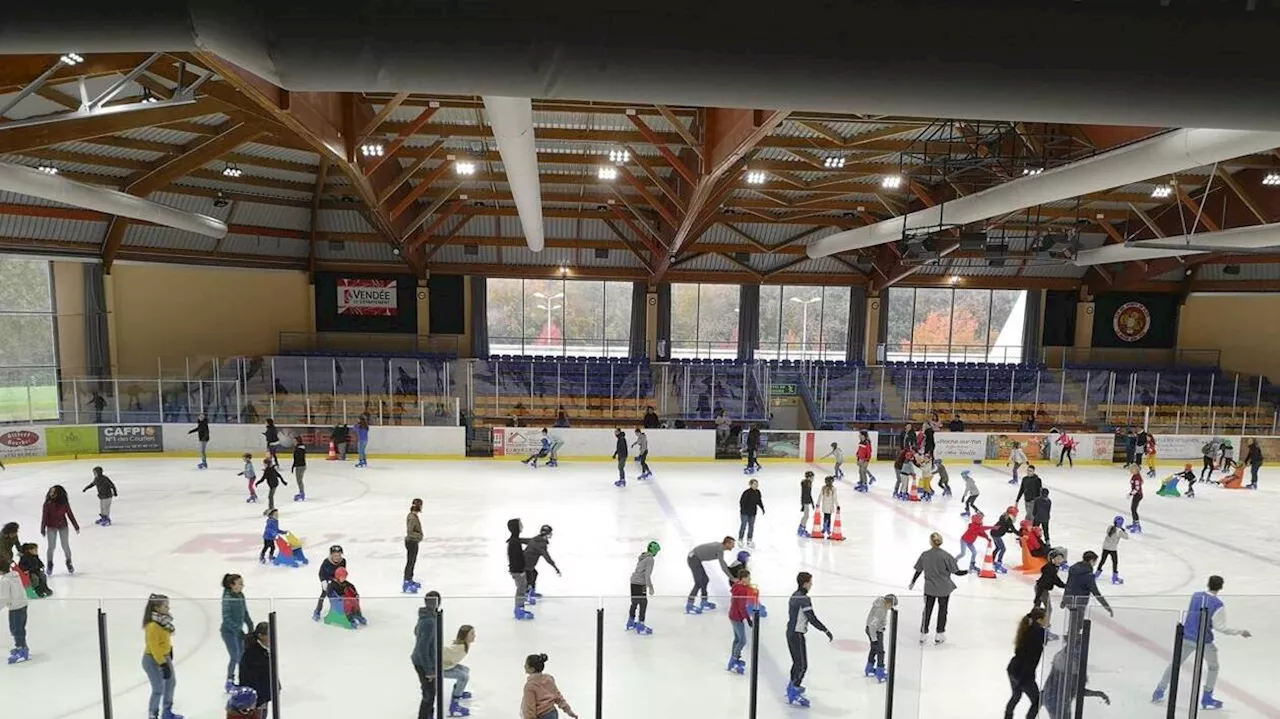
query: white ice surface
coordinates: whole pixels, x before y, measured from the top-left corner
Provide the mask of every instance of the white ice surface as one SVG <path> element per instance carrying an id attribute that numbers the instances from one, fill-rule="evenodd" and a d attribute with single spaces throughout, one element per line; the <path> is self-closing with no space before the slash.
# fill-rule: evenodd
<path id="1" fill-rule="evenodd" d="M 444 593 L 446 638 L 465 622 L 479 634 L 470 656 L 473 717 L 516 717 L 525 654 L 544 651 L 563 691 L 583 717 L 593 715 L 596 608 L 605 610 L 604 714 L 621 719 L 676 715 L 712 719 L 747 716 L 748 679 L 724 672 L 731 637 L 725 616 L 726 583 L 713 571 L 712 589 L 722 607 L 701 617 L 683 615 L 684 596 L 691 583 L 684 558 L 689 546 L 737 533 L 737 498 L 746 481 L 736 463 L 654 463 L 657 479 L 616 489 L 610 464 L 577 463 L 533 471 L 511 461 L 381 462 L 367 468 L 315 460 L 307 477 L 309 502 L 292 503 L 292 486 L 280 489 L 281 525 L 303 537 L 313 564 L 297 570 L 257 564 L 264 504 L 246 505 L 238 461 L 215 459 L 203 473 L 182 459 L 16 463 L 0 476 L 0 521 L 20 521 L 24 541 L 37 541 L 41 495 L 53 483 L 67 486 L 83 530 L 71 540 L 78 573 L 68 578 L 58 555 L 52 581 L 57 597 L 32 603 L 28 632 L 33 661 L 0 669 L 6 708 L 22 719 L 101 717 L 96 614 L 100 606 L 108 616 L 115 716 L 144 716 L 148 687 L 140 669 L 142 597 L 160 591 L 173 597 L 178 681 L 176 711 L 194 719 L 220 718 L 226 656 L 219 634 L 219 580 L 226 571 L 244 574 L 254 620 L 278 612 L 283 713 L 313 719 L 414 715 L 418 688 L 408 660 L 419 598 L 400 595 L 404 519 L 411 497 L 425 499 L 418 581 Z M 861 677 L 867 643 L 862 624 L 873 596 L 892 591 L 902 598 L 896 717 L 998 717 L 1009 692 L 1004 672 L 1017 619 L 1031 604 L 1030 582 L 1013 572 L 996 580 L 959 577 L 945 646 L 918 645 L 919 593 L 906 590 L 912 564 L 935 528 L 955 551 L 963 525 L 958 498 L 909 505 L 893 502 L 883 478 L 866 497 L 841 484 L 845 543 L 797 538 L 799 463 L 775 463 L 758 475 L 768 512 L 758 520 L 752 571 L 771 614 L 761 624 L 759 713 L 760 717 L 882 715 L 883 687 Z M 1231 717 L 1280 717 L 1280 684 L 1273 680 L 1280 625 L 1273 607 L 1280 592 L 1280 561 L 1273 549 L 1276 494 L 1264 469 L 1261 491 L 1229 491 L 1201 484 L 1197 499 L 1148 496 L 1141 509 L 1147 532 L 1121 546 L 1124 586 L 1100 585 L 1117 609 L 1115 621 L 1094 612 L 1090 686 L 1111 693 L 1112 706 L 1089 700 L 1086 717 L 1163 718 L 1148 697 L 1167 661 L 1174 629 L 1189 596 L 1213 573 L 1223 574 L 1230 624 L 1253 630 L 1255 638 L 1219 637 L 1223 674 L 1217 691 Z M 1085 549 L 1099 550 L 1103 532 L 1116 514 L 1127 514 L 1127 478 L 1120 469 L 1042 470 L 1054 501 L 1052 537 L 1076 559 Z M 810 632 L 809 710 L 788 708 L 780 697 L 789 663 L 783 634 L 786 600 L 801 570 L 813 572 L 815 611 L 837 636 L 834 645 Z M 528 536 L 544 523 L 555 526 L 551 551 L 565 575 L 541 565 L 541 600 L 533 623 L 513 621 L 504 545 L 506 520 L 521 516 Z M 370 626 L 355 633 L 312 623 L 317 565 L 331 543 L 343 544 Z M 652 637 L 624 633 L 628 580 L 637 555 L 651 538 L 661 542 L 649 615 Z M 111 528 L 95 527 L 97 499 L 79 492 L 99 463 L 120 487 Z M 989 518 L 1012 501 L 1015 491 L 997 469 L 973 468 Z M 1018 565 L 1015 544 L 1007 563 Z"/>

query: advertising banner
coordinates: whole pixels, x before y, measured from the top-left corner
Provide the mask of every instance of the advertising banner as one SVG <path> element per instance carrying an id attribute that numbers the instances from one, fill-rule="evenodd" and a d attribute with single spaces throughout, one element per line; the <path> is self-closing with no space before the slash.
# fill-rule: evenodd
<path id="1" fill-rule="evenodd" d="M 1031 463 L 1049 460 L 1053 441 L 1057 435 L 1041 433 L 1000 433 L 987 435 L 985 459 L 1007 460 L 1015 442 L 1022 448 Z"/>
<path id="2" fill-rule="evenodd" d="M 101 425 L 97 427 L 99 433 L 98 440 L 100 453 L 163 452 L 163 434 L 161 425 L 151 424 L 129 424 L 127 425 Z"/>
<path id="3" fill-rule="evenodd" d="M 981 460 L 986 458 L 987 448 L 987 435 L 981 434 L 958 432 L 937 432 L 934 434 L 935 452 L 937 458 L 963 460 Z"/>
<path id="4" fill-rule="evenodd" d="M 1198 460 L 1202 458 L 1204 445 L 1212 441 L 1213 437 L 1209 435 L 1170 435 L 1156 434 L 1156 456 L 1161 459 L 1193 459 Z M 1232 437 L 1234 448 L 1238 451 L 1240 443 Z M 1117 440 L 1123 447 L 1123 437 Z"/>
<path id="5" fill-rule="evenodd" d="M 14 428 L 0 428 L 0 458 L 11 458 L 40 457 L 46 455 L 46 448 L 45 439 L 42 427 L 16 427 Z"/>
<path id="6" fill-rule="evenodd" d="M 48 456 L 83 455 L 100 453 L 98 426 L 50 426 L 45 429 Z"/>
<path id="7" fill-rule="evenodd" d="M 398 309 L 397 280 L 361 279 L 338 278 L 337 283 L 337 311 L 339 315 L 372 316 L 396 316 Z"/>

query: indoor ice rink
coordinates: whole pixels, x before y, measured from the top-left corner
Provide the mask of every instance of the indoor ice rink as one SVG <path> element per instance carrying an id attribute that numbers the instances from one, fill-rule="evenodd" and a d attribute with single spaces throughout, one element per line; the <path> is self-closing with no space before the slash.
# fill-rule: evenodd
<path id="1" fill-rule="evenodd" d="M 692 581 L 683 557 L 693 545 L 736 534 L 737 498 L 747 481 L 736 463 L 653 462 L 655 479 L 614 488 L 612 464 L 566 461 L 558 468 L 531 469 L 512 461 L 381 461 L 373 456 L 367 469 L 319 461 L 308 476 L 308 501 L 294 504 L 280 491 L 280 524 L 304 540 L 311 567 L 259 566 L 262 505 L 246 504 L 238 461 L 213 459 L 205 472 L 183 458 L 65 461 L 12 465 L 0 478 L 0 511 L 22 521 L 24 540 L 39 518 L 39 500 L 48 485 L 65 485 L 83 529 L 71 538 L 77 574 L 68 577 L 56 556 L 52 598 L 32 603 L 29 633 L 33 660 L 6 673 L 42 699 L 23 714 L 31 719 L 89 718 L 100 713 L 96 614 L 106 612 L 116 712 L 139 713 L 149 691 L 139 667 L 141 598 L 154 591 L 172 597 L 178 712 L 198 719 L 220 717 L 226 653 L 218 634 L 221 575 L 240 572 L 255 622 L 277 613 L 281 695 L 288 712 L 319 719 L 364 714 L 373 695 L 382 714 L 409 715 L 417 708 L 417 683 L 408 661 L 419 597 L 401 595 L 403 517 L 413 496 L 425 499 L 418 581 L 442 593 L 447 638 L 463 623 L 476 627 L 477 639 L 469 657 L 474 716 L 508 716 L 519 703 L 524 654 L 547 653 L 564 695 L 584 716 L 594 708 L 596 609 L 604 607 L 604 712 L 611 717 L 649 717 L 658 687 L 680 688 L 682 714 L 729 719 L 747 712 L 749 678 L 725 672 L 730 639 L 726 582 L 712 570 L 711 594 L 720 607 L 696 617 L 682 611 Z M 758 474 L 767 513 L 759 519 L 750 567 L 769 615 L 761 622 L 759 716 L 880 716 L 885 686 L 862 676 L 867 644 L 862 624 L 873 597 L 894 592 L 902 602 L 895 716 L 936 717 L 963 701 L 966 716 L 997 716 L 1008 695 L 1004 673 L 1015 625 L 1031 600 L 1031 582 L 1014 571 L 995 579 L 958 578 L 945 645 L 917 643 L 921 594 L 907 589 L 913 563 L 934 530 L 956 551 L 964 524 L 958 498 L 906 504 L 889 498 L 887 463 L 872 465 L 880 480 L 865 496 L 840 483 L 845 542 L 796 537 L 798 482 L 806 467 L 822 473 L 830 467 L 775 460 Z M 1194 499 L 1150 496 L 1141 508 L 1146 531 L 1121 547 L 1122 587 L 1099 581 L 1117 614 L 1112 620 L 1094 605 L 1088 686 L 1108 692 L 1112 705 L 1088 699 L 1087 717 L 1164 717 L 1165 706 L 1150 704 L 1150 694 L 1170 656 L 1171 638 L 1189 597 L 1213 573 L 1224 575 L 1231 625 L 1252 630 L 1254 638 L 1219 637 L 1222 671 L 1218 694 L 1231 717 L 1280 717 L 1280 690 L 1268 680 L 1277 622 L 1268 605 L 1280 589 L 1277 561 L 1268 550 L 1267 509 L 1275 490 L 1265 484 L 1255 493 L 1202 485 Z M 1052 538 L 1075 561 L 1086 548 L 1096 550 L 1113 516 L 1127 513 L 1127 475 L 1119 468 L 1081 467 L 1041 471 L 1055 498 Z M 815 612 L 836 636 L 833 644 L 810 632 L 809 709 L 788 707 L 783 693 L 789 662 L 783 634 L 785 599 L 799 570 L 813 573 Z M 542 566 L 534 621 L 514 621 L 504 542 L 506 520 L 520 516 L 529 535 L 544 523 L 555 528 L 550 549 L 564 576 Z M 343 546 L 370 625 L 355 632 L 312 622 L 318 561 L 334 542 Z M 647 637 L 625 631 L 627 581 L 637 556 L 651 539 L 660 542 Z M 92 526 L 96 501 L 78 492 L 96 463 L 120 488 L 110 528 Z M 1000 466 L 973 468 L 984 511 L 1011 504 L 1015 493 Z"/>

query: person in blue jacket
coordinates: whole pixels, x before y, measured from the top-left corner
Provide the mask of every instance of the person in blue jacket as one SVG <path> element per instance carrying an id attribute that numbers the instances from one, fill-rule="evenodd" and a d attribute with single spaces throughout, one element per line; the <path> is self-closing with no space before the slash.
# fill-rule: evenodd
<path id="1" fill-rule="evenodd" d="M 358 420 L 355 428 L 357 439 L 357 446 L 358 460 L 355 466 L 359 468 L 363 468 L 367 467 L 367 447 L 369 435 L 369 428 L 368 417 L 365 415 L 361 415 Z"/>
<path id="2" fill-rule="evenodd" d="M 1251 631 L 1229 627 L 1226 623 L 1225 603 L 1217 596 L 1224 585 L 1224 578 L 1218 575 L 1211 575 L 1208 580 L 1207 591 L 1196 592 L 1191 598 L 1183 626 L 1181 663 L 1196 655 L 1196 646 L 1201 629 L 1201 610 L 1206 612 L 1209 622 L 1203 629 L 1205 638 L 1204 657 L 1207 663 L 1207 673 L 1204 679 L 1201 707 L 1205 709 L 1220 709 L 1224 704 L 1213 695 L 1219 672 L 1218 650 L 1215 641 L 1215 633 L 1250 638 Z M 1163 701 L 1171 679 L 1171 674 L 1174 667 L 1169 664 L 1152 696 L 1153 703 Z"/>
<path id="3" fill-rule="evenodd" d="M 269 558 L 274 559 L 276 551 L 275 546 L 275 541 L 276 537 L 286 535 L 287 531 L 280 528 L 278 520 L 278 510 L 273 508 L 268 511 L 265 526 L 263 532 L 263 546 L 259 557 L 260 563 L 265 564 Z"/>

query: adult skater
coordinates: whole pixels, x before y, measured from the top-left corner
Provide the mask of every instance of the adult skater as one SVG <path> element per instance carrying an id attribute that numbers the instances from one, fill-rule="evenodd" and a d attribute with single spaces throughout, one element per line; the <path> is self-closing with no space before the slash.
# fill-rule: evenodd
<path id="1" fill-rule="evenodd" d="M 148 709 L 149 719 L 183 719 L 179 716 L 172 711 L 176 683 L 176 673 L 173 658 L 172 638 L 175 629 L 167 595 L 151 594 L 147 602 L 143 620 L 145 647 L 142 665 L 151 687 Z"/>
<path id="2" fill-rule="evenodd" d="M 99 519 L 95 521 L 96 526 L 111 526 L 110 512 L 113 500 L 118 494 L 117 489 L 112 480 L 103 473 L 102 467 L 98 466 L 93 468 L 93 480 L 82 489 L 82 493 L 95 489 L 99 501 L 100 513 Z"/>
<path id="3" fill-rule="evenodd" d="M 1032 514 L 1031 519 L 1033 525 L 1041 528 L 1046 543 L 1052 544 L 1050 536 L 1050 526 L 1052 502 L 1049 496 L 1049 490 L 1046 488 L 1042 488 L 1039 495 L 1032 504 Z"/>
<path id="4" fill-rule="evenodd" d="M 1199 477 L 1200 481 L 1207 481 L 1211 479 L 1215 468 L 1215 462 L 1218 452 L 1219 444 L 1215 439 L 1211 439 L 1202 445 L 1202 455 L 1203 465 Z"/>
<path id="5" fill-rule="evenodd" d="M 1245 463 L 1249 466 L 1251 479 L 1249 486 L 1250 489 L 1258 489 L 1258 473 L 1264 461 L 1263 455 L 1259 444 L 1256 439 L 1251 438 L 1246 440 L 1247 449 L 1246 450 Z"/>
<path id="6" fill-rule="evenodd" d="M 263 435 L 267 446 L 267 450 L 273 465 L 278 465 L 278 458 L 277 454 L 280 443 L 279 431 L 271 417 L 266 420 L 265 429 Z"/>
<path id="7" fill-rule="evenodd" d="M 321 585 L 321 591 L 312 617 L 313 621 L 321 621 L 325 603 L 329 595 L 328 588 L 329 584 L 335 580 L 338 568 L 346 569 L 347 565 L 342 546 L 334 544 L 330 548 L 327 556 L 318 569 L 318 579 Z"/>
<path id="8" fill-rule="evenodd" d="M 1086 551 L 1083 555 L 1081 560 L 1070 567 L 1064 589 L 1063 596 L 1060 606 L 1071 612 L 1080 612 L 1087 607 L 1091 596 L 1097 598 L 1099 602 L 1110 615 L 1114 618 L 1114 611 L 1104 596 L 1100 593 L 1095 580 L 1095 567 L 1099 556 L 1094 551 Z M 1069 628 L 1076 625 L 1069 623 Z"/>
<path id="9" fill-rule="evenodd" d="M 934 456 L 936 448 L 935 435 L 937 424 L 936 422 L 929 422 L 924 425 L 922 441 L 923 443 L 923 452 L 925 455 Z"/>
<path id="10" fill-rule="evenodd" d="M 630 597 L 630 604 L 626 629 L 629 631 L 634 629 L 640 635 L 652 635 L 652 629 L 645 624 L 648 604 L 648 596 L 655 594 L 652 582 L 652 574 L 656 556 L 660 550 L 659 542 L 650 541 L 644 552 L 640 554 L 629 581 Z"/>
<path id="11" fill-rule="evenodd" d="M 274 700 L 276 682 L 272 681 L 272 674 L 270 666 L 270 625 L 266 622 L 260 622 L 252 627 L 243 638 L 244 650 L 239 666 L 239 686 L 248 687 L 254 690 L 256 694 L 257 719 L 266 719 L 269 703 Z"/>
<path id="12" fill-rule="evenodd" d="M 749 429 L 746 439 L 747 463 L 744 472 L 750 474 L 762 469 L 762 465 L 758 461 L 758 453 L 760 441 L 760 431 L 758 425 L 752 424 Z"/>
<path id="13" fill-rule="evenodd" d="M 920 555 L 914 567 L 914 574 L 908 587 L 913 590 L 916 583 L 923 574 L 925 579 L 924 594 L 924 606 L 920 631 L 920 643 L 924 645 L 929 635 L 929 625 L 936 605 L 938 609 L 935 644 L 944 644 L 948 615 L 950 594 L 957 588 L 950 576 L 963 576 L 969 573 L 957 567 L 956 558 L 941 548 L 944 542 L 943 538 L 939 533 L 935 532 L 930 535 L 931 548 Z"/>
<path id="14" fill-rule="evenodd" d="M 477 635 L 473 626 L 464 624 L 460 626 L 453 641 L 442 648 L 441 665 L 443 678 L 453 679 L 454 683 L 450 696 L 449 716 L 467 716 L 471 713 L 469 709 L 461 705 L 462 701 L 472 698 L 471 692 L 466 691 L 470 675 L 469 667 L 461 663 L 467 656 L 470 647 L 475 641 Z"/>
<path id="15" fill-rule="evenodd" d="M 1137 437 L 1132 427 L 1128 427 L 1125 432 L 1123 439 L 1126 457 L 1125 462 L 1125 466 L 1133 465 L 1135 459 L 1137 450 Z"/>
<path id="16" fill-rule="evenodd" d="M 1138 534 L 1142 532 L 1138 510 L 1139 505 L 1144 497 L 1143 492 L 1143 479 L 1140 465 L 1134 464 L 1132 467 L 1132 473 L 1130 479 L 1130 491 L 1129 496 L 1131 499 L 1131 518 L 1132 522 L 1128 528 L 1131 533 Z"/>
<path id="17" fill-rule="evenodd" d="M 252 635 L 255 625 L 249 614 L 245 597 L 243 593 L 244 585 L 243 578 L 238 574 L 224 574 L 221 584 L 222 588 L 220 634 L 228 653 L 229 659 L 227 668 L 225 690 L 229 692 L 231 688 L 237 685 L 235 673 L 244 655 L 246 635 Z"/>
<path id="18" fill-rule="evenodd" d="M 1140 467 L 1143 463 L 1147 448 L 1150 436 L 1145 427 L 1138 430 L 1134 438 L 1134 459 L 1133 463 Z"/>
<path id="19" fill-rule="evenodd" d="M 1077 445 L 1077 441 L 1065 432 L 1061 432 L 1054 442 L 1061 447 L 1060 454 L 1056 466 L 1062 467 L 1064 460 L 1068 463 L 1068 467 L 1074 467 L 1073 459 L 1074 451 Z"/>
<path id="20" fill-rule="evenodd" d="M 1040 692 L 1036 682 L 1037 671 L 1043 653 L 1049 621 L 1047 612 L 1037 606 L 1020 620 L 1015 636 L 1015 652 L 1006 669 L 1012 692 L 1011 697 L 1005 708 L 1004 719 L 1013 719 L 1014 711 L 1024 694 L 1031 702 L 1026 719 L 1034 719 L 1039 715 L 1040 705 Z"/>
<path id="21" fill-rule="evenodd" d="M 197 426 L 189 431 L 187 434 L 196 434 L 200 449 L 200 461 L 197 466 L 198 469 L 207 469 L 207 446 L 210 440 L 210 433 L 209 424 L 205 414 L 201 412 L 197 418 Z"/>
<path id="22" fill-rule="evenodd" d="M 626 465 L 628 454 L 628 445 L 625 433 L 619 428 L 615 428 L 614 432 L 615 442 L 615 451 L 611 458 L 616 459 L 619 478 L 615 481 L 614 485 L 618 487 L 626 487 Z"/>
<path id="23" fill-rule="evenodd" d="M 524 668 L 527 676 L 523 691 L 520 712 L 521 719 L 558 719 L 558 709 L 563 711 L 571 719 L 579 718 L 557 687 L 554 677 L 543 672 L 549 657 L 545 654 L 531 654 L 526 657 Z"/>
<path id="24" fill-rule="evenodd" d="M 421 696 L 417 715 L 417 719 L 433 719 L 436 697 L 437 635 L 440 630 L 437 623 L 437 616 L 441 598 L 439 593 L 433 590 L 424 594 L 424 606 L 419 609 L 418 616 L 414 631 L 414 644 L 411 654 L 411 661 L 420 683 Z"/>
<path id="25" fill-rule="evenodd" d="M 907 423 L 899 436 L 900 451 L 905 448 L 909 448 L 914 452 L 918 450 L 918 436 L 911 423 Z"/>
<path id="26" fill-rule="evenodd" d="M 298 441 L 293 450 L 290 471 L 295 478 L 297 493 L 294 497 L 294 501 L 306 501 L 304 478 L 307 467 L 307 448 L 303 442 Z"/>
<path id="27" fill-rule="evenodd" d="M 961 471 L 961 476 L 964 481 L 965 485 L 961 498 L 964 503 L 964 510 L 961 514 L 962 517 L 969 517 L 973 514 L 982 512 L 976 505 L 976 500 L 980 495 L 979 490 L 970 470 L 966 469 Z"/>
<path id="28" fill-rule="evenodd" d="M 255 482 L 254 485 L 260 485 L 265 482 L 268 487 L 268 508 L 264 511 L 264 515 L 269 514 L 275 508 L 274 503 L 274 498 L 277 485 L 288 485 L 269 456 L 264 461 L 262 477 Z"/>
<path id="29" fill-rule="evenodd" d="M 873 450 L 868 432 L 864 430 L 859 432 L 859 439 L 855 457 L 858 469 L 859 477 L 857 487 L 864 492 L 868 488 L 869 470 L 869 464 L 872 458 Z"/>
<path id="30" fill-rule="evenodd" d="M 539 559 L 544 558 L 559 577 L 561 572 L 549 553 L 549 544 L 553 531 L 552 526 L 543 524 L 540 528 L 539 533 L 527 541 L 524 551 L 528 584 L 528 603 L 532 605 L 543 595 L 536 590 L 537 586 L 538 572 L 536 568 Z"/>
<path id="31" fill-rule="evenodd" d="M 367 450 L 370 428 L 367 415 L 362 414 L 358 419 L 355 428 L 357 443 L 357 452 L 358 460 L 355 466 L 358 468 L 367 468 Z"/>
<path id="32" fill-rule="evenodd" d="M 757 512 L 766 513 L 762 500 L 762 495 L 759 489 L 758 479 L 750 479 L 748 488 L 742 492 L 739 499 L 740 517 L 740 524 L 738 534 L 738 541 L 742 542 L 745 534 L 746 539 L 745 546 L 754 548 L 754 529 Z"/>
<path id="33" fill-rule="evenodd" d="M 55 550 L 61 540 L 65 564 L 68 572 L 74 574 L 74 569 L 69 542 L 69 524 L 79 535 L 80 529 L 77 520 L 70 506 L 66 490 L 60 485 L 54 485 L 49 490 L 43 505 L 40 534 L 47 537 L 48 543 L 46 557 L 49 575 L 53 573 L 53 558 Z"/>
<path id="34" fill-rule="evenodd" d="M 350 433 L 350 429 L 345 421 L 341 421 L 332 429 L 331 436 L 331 440 L 335 446 L 340 461 L 346 461 L 348 449 L 348 444 Z"/>
<path id="35" fill-rule="evenodd" d="M 809 532 L 806 527 L 810 514 L 814 512 L 815 504 L 812 493 L 812 489 L 814 474 L 812 471 L 806 471 L 804 477 L 801 482 L 800 489 L 801 516 L 798 531 L 798 536 L 808 536 Z"/>
<path id="36" fill-rule="evenodd" d="M 830 451 L 821 457 L 819 461 L 828 458 L 832 458 L 834 463 L 833 476 L 838 480 L 843 479 L 844 474 L 842 468 L 844 460 L 844 452 L 835 441 L 830 444 Z"/>
<path id="37" fill-rule="evenodd" d="M 786 628 L 786 640 L 791 659 L 790 678 L 786 693 L 788 703 L 808 707 L 810 702 L 803 694 L 807 691 L 802 682 L 808 669 L 806 634 L 810 625 L 827 635 L 829 642 L 833 640 L 832 632 L 817 618 L 809 593 L 812 588 L 813 578 L 809 572 L 799 572 L 796 577 L 797 589 L 790 597 L 788 605 L 788 620 Z"/>
<path id="38" fill-rule="evenodd" d="M 726 536 L 719 542 L 712 542 L 699 545 L 693 548 L 687 556 L 687 563 L 694 580 L 693 587 L 687 599 L 685 611 L 690 614 L 700 614 L 704 611 L 716 609 L 716 605 L 708 600 L 707 590 L 709 579 L 704 564 L 715 559 L 726 577 L 732 577 L 723 554 L 734 549 L 735 541 L 733 537 Z M 694 600 L 700 594 L 701 603 L 695 607 Z"/>
<path id="39" fill-rule="evenodd" d="M 542 458 L 548 457 L 551 449 L 551 443 L 547 429 L 543 428 L 541 431 L 540 445 L 530 456 L 523 460 L 522 463 L 535 469 L 537 468 L 537 461 Z"/>
<path id="40" fill-rule="evenodd" d="M 1011 478 L 1009 484 L 1014 485 L 1019 483 L 1019 472 L 1021 467 L 1026 465 L 1029 473 L 1035 469 L 1030 465 L 1026 454 L 1018 441 L 1012 442 L 1012 444 L 1009 461 L 1007 464 L 1012 466 Z"/>
<path id="41" fill-rule="evenodd" d="M 1206 612 L 1210 624 L 1204 627 L 1204 655 L 1207 665 L 1207 673 L 1204 680 L 1201 707 L 1205 709 L 1220 709 L 1224 704 L 1213 696 L 1220 668 L 1218 651 L 1215 641 L 1215 633 L 1239 636 L 1246 638 L 1253 636 L 1248 630 L 1232 628 L 1226 624 L 1225 604 L 1218 595 L 1224 585 L 1224 578 L 1218 575 L 1211 575 L 1208 580 L 1207 591 L 1196 592 L 1191 598 L 1183 625 L 1182 650 L 1181 662 L 1185 663 L 1187 659 L 1195 656 L 1201 629 L 1201 612 Z M 1153 702 L 1162 701 L 1169 685 L 1173 668 L 1172 663 L 1166 668 L 1152 697 Z"/>
<path id="42" fill-rule="evenodd" d="M 414 576 L 420 544 L 424 537 L 420 518 L 423 502 L 419 497 L 412 500 L 410 509 L 406 517 L 406 532 L 404 544 L 406 551 L 406 561 L 403 574 L 402 593 L 416 593 L 422 586 L 414 580 Z"/>
<path id="43" fill-rule="evenodd" d="M 995 525 L 989 531 L 994 547 L 993 561 L 995 571 L 1002 573 L 1007 573 L 1007 569 L 1003 562 L 1007 548 L 1003 537 L 1009 534 L 1016 534 L 1016 528 L 1014 522 L 1017 510 L 1016 506 L 1010 506 L 998 518 Z"/>
<path id="44" fill-rule="evenodd" d="M 548 433 L 549 447 L 549 455 L 546 464 L 549 467 L 558 467 L 558 454 L 560 450 L 564 445 L 564 441 L 562 437 L 555 433 Z"/>
<path id="45" fill-rule="evenodd" d="M 900 450 L 894 464 L 896 479 L 894 497 L 903 500 L 909 496 L 910 480 L 915 477 L 916 461 L 915 450 L 909 445 L 904 445 Z"/>
<path id="46" fill-rule="evenodd" d="M 14 645 L 8 656 L 7 663 L 11 665 L 29 661 L 30 655 L 27 639 L 28 597 L 17 572 L 13 571 L 7 562 L 0 566 L 0 609 L 8 609 L 8 624 Z"/>
<path id="47" fill-rule="evenodd" d="M 835 477 L 827 475 L 824 479 L 824 485 L 821 490 L 818 499 L 819 507 L 822 513 L 822 530 L 825 537 L 829 539 L 831 535 L 832 518 L 835 513 L 840 511 L 840 505 L 835 485 L 834 486 Z"/>
<path id="48" fill-rule="evenodd" d="M 645 480 L 652 477 L 652 473 L 647 463 L 647 459 L 649 452 L 648 437 L 640 426 L 635 429 L 636 440 L 630 445 L 637 448 L 636 461 L 640 464 L 641 470 L 639 480 Z"/>
<path id="49" fill-rule="evenodd" d="M 1029 519 L 1033 517 L 1033 503 L 1040 495 L 1044 485 L 1033 465 L 1029 465 L 1026 473 L 1023 477 L 1014 502 L 1024 501 L 1025 516 Z"/>
<path id="50" fill-rule="evenodd" d="M 865 677 L 875 676 L 880 682 L 886 681 L 884 633 L 888 625 L 889 612 L 897 607 L 898 601 L 895 594 L 887 594 L 873 600 L 865 622 L 865 629 L 869 642 L 869 651 L 864 673 Z"/>
<path id="51" fill-rule="evenodd" d="M 1124 526 L 1124 518 L 1116 515 L 1112 525 L 1107 528 L 1102 545 L 1101 559 L 1095 573 L 1095 579 L 1102 574 L 1109 556 L 1112 561 L 1112 584 L 1123 584 L 1123 580 L 1118 573 L 1118 548 L 1121 541 L 1130 538 Z"/>
<path id="52" fill-rule="evenodd" d="M 1059 549 L 1049 549 L 1046 563 L 1041 567 L 1040 574 L 1034 585 L 1033 608 L 1042 609 L 1046 615 L 1045 624 L 1046 628 L 1050 626 L 1050 618 L 1052 614 L 1051 591 L 1055 588 L 1065 589 L 1066 585 L 1060 577 L 1060 570 L 1065 561 L 1065 553 Z M 1048 639 L 1057 640 L 1059 636 L 1048 630 L 1046 635 Z"/>
<path id="53" fill-rule="evenodd" d="M 532 620 L 535 616 L 524 608 L 528 600 L 528 588 L 527 563 L 525 558 L 524 547 L 530 540 L 518 536 L 523 528 L 522 521 L 516 517 L 507 521 L 509 535 L 507 542 L 508 570 L 515 585 L 514 610 L 514 617 L 518 620 Z"/>

